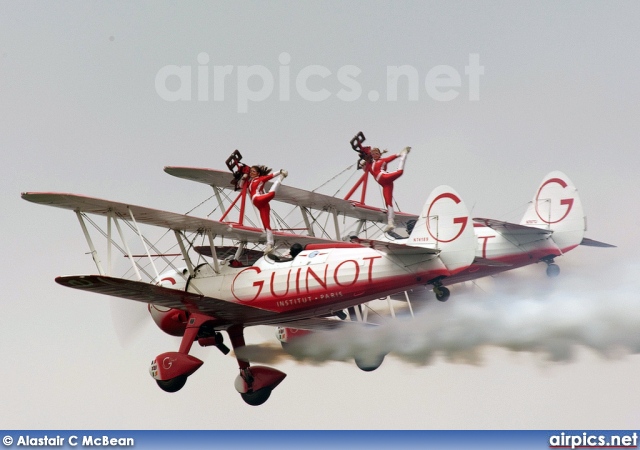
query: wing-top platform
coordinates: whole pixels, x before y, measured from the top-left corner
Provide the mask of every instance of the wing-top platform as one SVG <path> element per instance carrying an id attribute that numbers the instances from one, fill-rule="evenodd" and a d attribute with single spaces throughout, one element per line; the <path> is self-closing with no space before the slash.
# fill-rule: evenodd
<path id="1" fill-rule="evenodd" d="M 385 210 L 331 196 L 289 186 L 281 185 L 274 200 L 304 208 L 321 211 L 333 211 L 355 219 L 377 222 L 385 222 L 387 218 Z M 221 171 L 213 169 L 168 166 L 164 168 L 166 173 L 177 177 L 223 189 L 234 190 L 233 175 L 227 171 Z M 396 212 L 396 218 L 398 222 L 405 223 L 410 220 L 417 220 L 417 216 L 412 214 Z"/>

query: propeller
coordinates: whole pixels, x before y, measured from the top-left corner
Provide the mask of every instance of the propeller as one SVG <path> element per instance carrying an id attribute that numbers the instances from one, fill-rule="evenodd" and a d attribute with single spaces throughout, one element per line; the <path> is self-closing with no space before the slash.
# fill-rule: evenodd
<path id="1" fill-rule="evenodd" d="M 147 304 L 122 300 L 113 297 L 110 301 L 110 309 L 113 327 L 121 346 L 126 348 L 133 344 L 134 341 L 139 338 L 144 330 L 152 321 L 147 308 Z"/>

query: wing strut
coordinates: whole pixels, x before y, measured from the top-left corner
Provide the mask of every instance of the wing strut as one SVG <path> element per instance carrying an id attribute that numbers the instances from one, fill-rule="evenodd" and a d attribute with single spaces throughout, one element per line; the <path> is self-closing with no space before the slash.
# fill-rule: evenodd
<path id="1" fill-rule="evenodd" d="M 189 257 L 179 232 L 178 230 L 174 230 L 174 233 L 176 238 L 185 262 L 187 266 L 190 276 L 192 277 L 195 275 L 194 268 Z"/>
<path id="2" fill-rule="evenodd" d="M 190 258 L 189 257 L 183 242 L 180 234 L 178 230 L 173 230 L 185 262 L 188 270 L 191 277 L 195 276 L 195 271 Z M 195 286 L 193 286 L 196 292 L 200 294 L 200 295 L 204 295 L 202 291 Z M 185 276 L 181 274 L 181 275 L 185 281 L 189 281 Z M 173 268 L 178 272 L 177 269 Z"/>
<path id="3" fill-rule="evenodd" d="M 416 317 L 414 315 L 414 314 L 410 299 L 407 291 L 404 291 L 405 296 L 410 312 L 412 318 Z"/>
<path id="4" fill-rule="evenodd" d="M 112 243 L 113 245 L 112 236 L 112 226 L 113 212 L 109 211 L 107 215 L 107 263 L 108 275 L 112 277 Z"/>
<path id="5" fill-rule="evenodd" d="M 246 246 L 246 242 L 242 241 L 244 242 L 240 242 L 238 246 L 235 254 L 234 257 L 235 260 L 240 260 L 241 257 L 244 251 Z"/>
<path id="6" fill-rule="evenodd" d="M 392 318 L 396 319 L 395 310 L 391 302 L 391 297 L 389 294 L 387 297 L 387 302 Z"/>
<path id="7" fill-rule="evenodd" d="M 75 210 L 76 214 L 81 226 L 83 232 L 89 246 L 92 257 L 97 267 L 99 274 L 104 276 L 105 274 L 100 261 L 99 256 L 96 250 L 92 240 L 88 231 L 82 215 L 79 210 Z"/>
<path id="8" fill-rule="evenodd" d="M 140 238 L 145 249 L 146 253 L 153 268 L 157 279 L 161 278 L 160 277 L 159 273 L 151 256 L 147 245 L 138 226 L 132 211 L 128 205 L 127 207 L 128 211 L 133 223 L 135 230 Z"/>
<path id="9" fill-rule="evenodd" d="M 339 224 L 337 211 L 334 207 L 330 209 L 334 220 L 334 224 L 336 236 L 336 240 L 340 241 L 341 239 L 340 229 Z"/>
<path id="10" fill-rule="evenodd" d="M 224 204 L 221 197 L 220 192 L 221 194 L 221 189 L 216 186 L 212 186 L 216 199 L 218 203 L 218 207 L 220 208 L 220 211 L 225 211 Z"/>
<path id="11" fill-rule="evenodd" d="M 142 281 L 142 277 L 140 273 L 136 262 L 135 261 L 122 231 L 119 221 L 114 217 L 114 221 L 121 240 L 125 248 L 128 257 L 136 274 L 138 281 Z"/>
<path id="12" fill-rule="evenodd" d="M 309 213 L 308 209 L 306 207 L 300 206 L 300 210 L 302 214 L 303 219 L 308 232 L 309 236 L 314 237 L 315 237 L 315 235 L 312 224 L 309 219 L 308 213 Z"/>
<path id="13" fill-rule="evenodd" d="M 220 272 L 220 267 L 218 258 L 214 243 L 214 238 L 212 233 L 211 230 L 207 230 L 207 235 L 209 239 L 210 248 L 211 250 L 211 254 L 213 261 L 213 266 L 215 273 L 219 274 Z"/>

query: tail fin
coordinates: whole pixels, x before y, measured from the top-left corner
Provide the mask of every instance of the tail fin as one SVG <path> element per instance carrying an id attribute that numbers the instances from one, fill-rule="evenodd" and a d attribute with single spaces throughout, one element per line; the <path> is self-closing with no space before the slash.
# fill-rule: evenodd
<path id="1" fill-rule="evenodd" d="M 552 239 L 563 252 L 570 250 L 581 243 L 586 229 L 586 220 L 583 209 L 577 190 L 574 185 L 566 175 L 559 171 L 553 171 L 544 178 L 526 212 L 521 221 L 522 225 L 548 229 L 553 231 Z"/>
<path id="2" fill-rule="evenodd" d="M 424 206 L 423 210 L 408 239 L 408 245 L 432 248 L 441 250 L 440 258 L 450 272 L 454 273 L 467 267 L 471 264 L 475 256 L 477 242 L 467 207 L 455 190 L 448 186 L 440 186 L 432 191 Z"/>

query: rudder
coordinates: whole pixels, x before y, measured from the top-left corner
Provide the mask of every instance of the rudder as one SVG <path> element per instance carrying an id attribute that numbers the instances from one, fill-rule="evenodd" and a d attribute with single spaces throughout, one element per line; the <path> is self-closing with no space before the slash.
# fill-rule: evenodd
<path id="1" fill-rule="evenodd" d="M 425 204 L 423 210 L 408 239 L 407 245 L 427 247 L 441 250 L 440 258 L 449 271 L 453 274 L 468 267 L 474 259 L 477 242 L 467 207 L 455 190 L 448 186 L 442 185 L 432 191 Z"/>
<path id="2" fill-rule="evenodd" d="M 561 171 L 553 171 L 544 177 L 533 199 L 520 223 L 527 226 L 549 229 L 553 231 L 552 239 L 561 250 L 565 252 L 580 244 L 583 238 L 586 227 L 586 220 L 580 198 L 576 188 L 569 178 Z"/>

